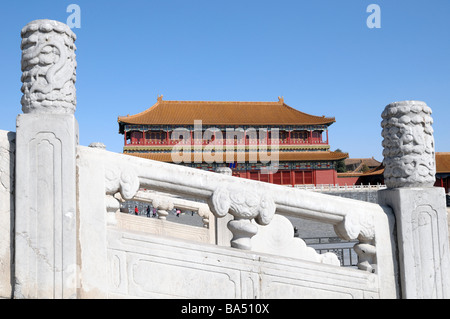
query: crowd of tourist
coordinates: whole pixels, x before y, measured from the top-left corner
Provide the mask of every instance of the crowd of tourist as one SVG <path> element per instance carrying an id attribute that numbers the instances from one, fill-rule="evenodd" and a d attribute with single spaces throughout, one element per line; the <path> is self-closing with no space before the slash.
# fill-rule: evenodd
<path id="1" fill-rule="evenodd" d="M 154 217 L 158 217 L 157 210 L 155 207 L 150 207 L 150 205 L 148 205 L 142 209 L 139 209 L 137 205 L 134 206 L 134 213 L 136 215 L 144 215 L 149 218 Z M 181 212 L 181 210 L 179 209 L 174 209 L 169 212 L 173 212 L 178 218 L 180 216 Z M 193 216 L 193 212 L 191 212 L 192 217 Z M 133 213 L 133 212 L 129 212 L 129 213 Z"/>

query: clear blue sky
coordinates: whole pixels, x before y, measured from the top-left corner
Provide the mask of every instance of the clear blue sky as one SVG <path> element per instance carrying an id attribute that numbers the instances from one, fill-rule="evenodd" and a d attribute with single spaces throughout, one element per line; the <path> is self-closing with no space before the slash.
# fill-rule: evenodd
<path id="1" fill-rule="evenodd" d="M 118 134 L 117 116 L 138 113 L 153 105 L 160 93 L 167 100 L 276 101 L 278 96 L 284 96 L 285 103 L 306 113 L 337 117 L 329 132 L 332 150 L 339 148 L 354 157 L 373 157 L 382 161 L 381 113 L 386 105 L 395 101 L 415 99 L 424 101 L 433 109 L 436 151 L 450 151 L 450 0 L 341 0 L 277 1 L 251 0 L 115 1 L 16 0 L 2 2 L 0 17 L 0 129 L 15 131 L 15 117 L 21 112 L 20 29 L 31 20 L 46 18 L 66 22 L 71 13 L 65 11 L 71 2 L 81 7 L 81 28 L 72 29 L 77 35 L 77 109 L 75 114 L 79 123 L 81 145 L 88 145 L 92 142 L 103 142 L 109 151 L 122 152 L 123 136 Z M 369 29 L 366 24 L 368 4 L 379 4 L 381 11 L 381 28 Z"/>

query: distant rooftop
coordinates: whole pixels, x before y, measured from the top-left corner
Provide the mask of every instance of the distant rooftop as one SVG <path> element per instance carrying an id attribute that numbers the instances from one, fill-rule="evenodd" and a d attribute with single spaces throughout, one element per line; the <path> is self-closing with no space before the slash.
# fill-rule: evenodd
<path id="1" fill-rule="evenodd" d="M 436 172 L 439 173 L 450 173 L 450 152 L 436 152 L 435 157 L 436 155 Z"/>
<path id="2" fill-rule="evenodd" d="M 363 173 L 364 167 L 368 170 L 375 168 L 381 165 L 381 162 L 380 162 L 376 160 L 372 157 L 373 158 L 348 158 L 344 160 L 345 165 L 347 169 L 347 173 Z"/>
<path id="3" fill-rule="evenodd" d="M 283 98 L 279 97 L 277 102 L 251 102 L 229 101 L 164 101 L 160 95 L 155 104 L 143 112 L 133 115 L 119 116 L 118 121 L 122 131 L 123 124 L 150 125 L 193 125 L 195 120 L 201 120 L 203 125 L 330 125 L 335 122 L 335 117 L 316 116 L 301 112 L 285 104 Z"/>
<path id="4" fill-rule="evenodd" d="M 436 152 L 435 155 L 436 169 L 436 174 L 450 173 L 450 152 Z M 384 172 L 384 166 L 381 162 L 378 166 L 371 169 L 363 174 L 364 176 L 373 175 L 382 175 Z M 355 172 L 348 172 L 346 173 L 341 173 L 337 174 L 340 175 L 344 176 L 346 175 L 350 176 Z M 344 160 L 347 161 L 348 159 Z"/>
<path id="5" fill-rule="evenodd" d="M 345 158 L 349 155 L 346 153 L 326 151 L 306 151 L 304 152 L 279 152 L 278 157 L 279 161 L 331 161 L 340 160 Z M 167 152 L 165 153 L 161 153 L 149 152 L 145 153 L 135 152 L 124 152 L 124 154 L 130 155 L 143 158 L 165 162 L 172 162 L 172 154 Z M 245 154 L 245 161 L 248 162 L 250 158 L 250 154 L 247 151 Z M 234 161 L 239 160 L 238 154 L 235 152 L 233 153 Z M 226 153 L 224 151 L 222 161 L 225 163 L 227 159 Z M 191 162 L 194 162 L 195 159 L 194 154 L 191 154 Z M 257 151 L 257 160 L 260 161 L 260 155 Z M 268 156 L 272 155 L 269 151 Z"/>

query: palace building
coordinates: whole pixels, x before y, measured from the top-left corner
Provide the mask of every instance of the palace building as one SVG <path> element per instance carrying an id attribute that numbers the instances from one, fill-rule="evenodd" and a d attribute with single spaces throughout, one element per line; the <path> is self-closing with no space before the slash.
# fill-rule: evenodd
<path id="1" fill-rule="evenodd" d="M 183 165 L 211 171 L 223 166 L 230 167 L 234 176 L 285 185 L 308 184 L 337 184 L 336 162 L 349 157 L 346 153 L 330 151 L 328 127 L 335 122 L 335 117 L 315 116 L 301 112 L 285 104 L 283 98 L 279 97 L 277 102 L 236 102 L 204 101 L 165 101 L 160 95 L 155 104 L 141 113 L 118 117 L 119 133 L 124 135 L 124 154 L 155 160 Z"/>

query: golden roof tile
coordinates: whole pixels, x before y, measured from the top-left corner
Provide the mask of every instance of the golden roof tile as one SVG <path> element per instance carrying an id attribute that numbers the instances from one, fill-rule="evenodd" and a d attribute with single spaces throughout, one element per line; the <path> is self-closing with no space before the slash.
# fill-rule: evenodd
<path id="1" fill-rule="evenodd" d="M 330 125 L 335 122 L 335 117 L 316 116 L 301 112 L 285 104 L 281 97 L 278 102 L 248 102 L 226 101 L 169 101 L 163 100 L 159 96 L 157 102 L 148 109 L 138 114 L 118 117 L 118 122 L 121 124 L 151 125 L 193 125 L 195 120 L 201 120 L 203 125 L 314 125 Z"/>
<path id="2" fill-rule="evenodd" d="M 278 159 L 280 162 L 285 161 L 332 161 L 344 159 L 348 157 L 348 153 L 335 152 L 327 151 L 322 151 L 310 152 L 307 151 L 303 152 L 279 152 L 279 156 Z M 157 153 L 142 153 L 124 152 L 124 154 L 138 157 L 143 158 L 165 162 L 172 162 L 172 156 L 171 152 Z M 245 161 L 247 162 L 253 157 L 247 152 L 245 154 Z M 226 153 L 222 153 L 222 162 L 226 163 L 227 158 Z M 240 159 L 237 152 L 233 152 L 234 154 L 234 160 L 236 161 Z M 191 162 L 194 162 L 194 154 L 191 154 Z M 271 162 L 274 158 L 270 157 Z M 267 155 L 271 156 L 271 152 Z M 257 158 L 259 161 L 259 156 Z"/>
<path id="3" fill-rule="evenodd" d="M 436 162 L 436 172 L 439 173 L 450 173 L 450 152 L 436 152 L 435 156 Z"/>

